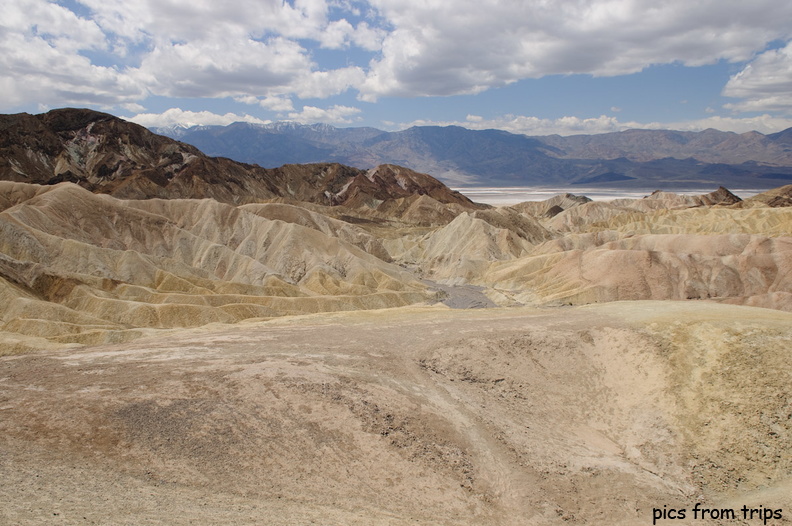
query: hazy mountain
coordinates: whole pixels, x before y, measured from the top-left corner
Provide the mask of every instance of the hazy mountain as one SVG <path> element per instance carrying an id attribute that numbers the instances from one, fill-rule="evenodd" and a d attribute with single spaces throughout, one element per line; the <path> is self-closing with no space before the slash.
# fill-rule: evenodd
<path id="1" fill-rule="evenodd" d="M 637 162 L 644 162 L 667 158 L 673 158 L 681 160 L 692 159 L 705 163 L 741 164 L 752 161 L 765 164 L 792 167 L 792 148 L 783 143 L 783 134 L 764 135 L 757 132 L 751 132 L 740 134 L 708 129 L 701 132 L 685 132 L 665 130 L 629 130 L 621 132 L 595 135 L 582 135 L 563 137 L 555 135 L 539 138 L 543 143 L 555 147 L 562 158 L 610 160 L 622 157 Z"/>
<path id="2" fill-rule="evenodd" d="M 326 125 L 301 125 L 293 123 L 262 125 L 238 123 L 227 126 L 205 126 L 188 129 L 154 129 L 159 133 L 177 137 L 212 155 L 228 156 L 237 160 L 272 167 L 291 162 L 336 162 L 364 168 L 388 162 L 431 174 L 448 183 L 504 186 L 515 185 L 559 185 L 578 184 L 634 187 L 707 186 L 718 185 L 769 188 L 792 180 L 792 130 L 769 135 L 752 132 L 741 134 L 711 130 L 692 132 L 637 130 L 597 135 L 527 137 L 498 130 L 471 130 L 460 127 L 413 127 L 399 132 L 386 132 L 370 128 L 337 128 Z"/>

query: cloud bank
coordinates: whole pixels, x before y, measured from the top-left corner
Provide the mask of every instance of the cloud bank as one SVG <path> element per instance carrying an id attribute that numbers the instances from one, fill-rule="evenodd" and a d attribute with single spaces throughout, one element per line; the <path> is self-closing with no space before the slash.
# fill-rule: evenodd
<path id="1" fill-rule="evenodd" d="M 351 91 L 360 101 L 375 101 L 384 97 L 419 97 L 477 93 L 525 79 L 561 74 L 613 76 L 635 73 L 652 65 L 678 63 L 692 67 L 724 61 L 742 65 L 724 88 L 723 94 L 736 100 L 728 107 L 736 112 L 765 112 L 792 115 L 792 3 L 769 0 L 664 0 L 582 0 L 575 2 L 536 0 L 236 0 L 233 6 L 208 0 L 84 0 L 10 0 L 0 21 L 0 85 L 5 109 L 43 102 L 50 106 L 77 105 L 139 108 L 150 97 L 231 98 L 294 115 L 294 120 L 320 113 L 314 105 L 294 110 L 294 99 L 324 99 Z M 316 57 L 339 50 L 358 58 L 351 63 L 329 65 Z M 327 118 L 346 123 L 354 112 L 335 106 L 322 111 Z"/>
<path id="2" fill-rule="evenodd" d="M 179 125 L 188 127 L 192 126 L 207 125 L 214 125 L 225 126 L 237 122 L 247 122 L 257 124 L 266 124 L 270 122 L 247 115 L 240 115 L 232 113 L 221 114 L 217 114 L 207 111 L 196 112 L 183 110 L 178 108 L 171 108 L 160 114 L 152 113 L 140 113 L 129 119 L 131 121 L 146 127 L 166 127 Z"/>

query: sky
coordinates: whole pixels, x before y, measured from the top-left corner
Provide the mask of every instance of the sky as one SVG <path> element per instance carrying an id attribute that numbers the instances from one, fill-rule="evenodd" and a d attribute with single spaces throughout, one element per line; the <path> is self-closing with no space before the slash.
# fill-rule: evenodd
<path id="1" fill-rule="evenodd" d="M 158 126 L 287 121 L 330 124 L 340 127 L 369 126 L 394 132 L 415 125 L 458 125 L 473 129 L 495 128 L 529 135 L 606 133 L 632 128 L 777 132 L 792 126 L 792 1 L 779 0 L 224 0 L 4 0 L 0 22 L 0 113 L 40 113 L 59 107 L 85 107 L 107 112 L 149 127 Z"/>

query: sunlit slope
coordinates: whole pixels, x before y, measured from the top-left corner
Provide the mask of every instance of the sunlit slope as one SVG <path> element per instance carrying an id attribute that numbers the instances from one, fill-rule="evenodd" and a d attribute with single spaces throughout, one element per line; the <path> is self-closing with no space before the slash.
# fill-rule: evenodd
<path id="1" fill-rule="evenodd" d="M 423 273 L 435 279 L 452 282 L 467 281 L 476 281 L 486 269 L 491 262 L 511 259 L 526 254 L 535 243 L 551 239 L 552 235 L 533 218 L 509 208 L 501 208 L 460 214 L 448 224 L 432 231 L 416 241 L 407 251 L 399 255 L 401 259 L 419 267 Z"/>
<path id="2" fill-rule="evenodd" d="M 701 302 L 620 302 L 581 308 L 454 311 L 428 307 L 316 315 L 232 327 L 195 329 L 129 343 L 1 359 L 3 414 L 0 424 L 2 521 L 13 524 L 52 519 L 54 510 L 66 521 L 256 524 L 451 524 L 470 525 L 651 524 L 653 507 L 691 508 L 697 501 L 707 508 L 771 507 L 786 512 L 790 505 L 792 419 L 788 402 L 792 313 Z M 699 521 L 694 524 L 725 526 L 731 522 Z"/>
<path id="3" fill-rule="evenodd" d="M 745 205 L 727 191 L 723 189 L 697 197 L 657 192 L 643 199 L 625 199 L 608 202 L 588 202 L 563 195 L 543 203 L 530 203 L 458 216 L 455 221 L 423 237 L 402 257 L 420 266 L 428 276 L 451 283 L 469 283 L 490 288 L 490 297 L 503 304 L 574 304 L 641 299 L 678 300 L 703 299 L 789 310 L 792 305 L 792 208 L 764 204 L 761 196 Z M 493 216 L 511 220 L 492 221 Z"/>
<path id="4" fill-rule="evenodd" d="M 262 217 L 260 209 L 247 210 L 209 200 L 166 200 L 128 201 L 92 194 L 70 183 L 45 187 L 3 182 L 4 209 L 0 214 L 0 279 L 3 303 L 2 327 L 5 331 L 65 342 L 102 341 L 107 330 L 196 326 L 212 322 L 233 322 L 248 318 L 349 309 L 393 307 L 427 300 L 431 295 L 412 275 L 387 262 L 387 256 L 371 236 L 351 225 L 315 218 L 312 226 Z M 359 248 L 368 246 L 384 260 Z"/>
<path id="5" fill-rule="evenodd" d="M 558 214 L 546 223 L 547 227 L 560 233 L 570 233 L 593 232 L 613 230 L 623 235 L 634 234 L 676 234 L 680 233 L 695 234 L 742 233 L 776 236 L 790 235 L 792 220 L 792 208 L 787 207 L 781 208 L 762 207 L 748 208 L 716 207 L 699 207 L 680 209 L 665 209 L 641 210 L 634 207 L 629 207 L 615 202 L 592 202 L 570 209 Z"/>
<path id="6" fill-rule="evenodd" d="M 637 236 L 597 244 L 598 237 L 590 235 L 577 239 L 579 248 L 551 251 L 546 247 L 538 247 L 546 253 L 491 265 L 482 280 L 495 287 L 522 292 L 529 301 L 577 304 L 623 300 L 654 299 L 688 300 L 693 299 L 711 299 L 782 309 L 792 309 L 792 237 L 768 238 L 764 236 L 743 234 L 721 235 L 657 234 Z"/>

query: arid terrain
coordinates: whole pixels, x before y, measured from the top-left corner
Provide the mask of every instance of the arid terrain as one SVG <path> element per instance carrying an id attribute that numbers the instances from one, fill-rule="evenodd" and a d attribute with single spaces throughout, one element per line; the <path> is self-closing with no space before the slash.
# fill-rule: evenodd
<path id="1" fill-rule="evenodd" d="M 629 524 L 651 524 L 652 508 L 693 506 L 698 501 L 712 508 L 768 507 L 787 511 L 792 506 L 789 342 L 792 337 L 792 314 L 755 308 L 695 302 L 638 301 L 573 308 L 458 310 L 435 306 L 317 315 L 169 332 L 130 343 L 31 353 L 2 359 L 2 516 L 4 524 Z"/>
<path id="2" fill-rule="evenodd" d="M 643 198 L 603 202 L 563 193 L 546 201 L 497 208 L 474 203 L 427 175 L 389 164 L 366 171 L 334 164 L 292 165 L 272 170 L 204 156 L 197 150 L 106 115 L 84 110 L 57 110 L 43 116 L 5 116 L 0 122 L 0 524 L 627 524 L 792 524 L 792 345 L 792 185 L 741 200 L 723 187 L 701 196 L 656 192 Z M 736 518 L 693 518 L 695 503 L 711 511 L 736 511 Z M 742 507 L 771 511 L 769 520 L 742 517 Z M 686 519 L 652 520 L 685 509 Z"/>

